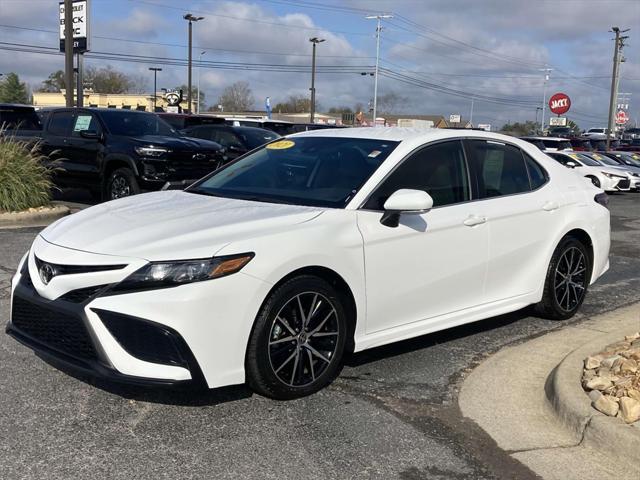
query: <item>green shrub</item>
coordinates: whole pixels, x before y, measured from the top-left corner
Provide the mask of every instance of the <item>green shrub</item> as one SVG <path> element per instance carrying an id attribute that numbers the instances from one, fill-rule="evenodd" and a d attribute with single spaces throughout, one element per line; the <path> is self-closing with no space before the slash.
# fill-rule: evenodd
<path id="1" fill-rule="evenodd" d="M 5 132 L 0 132 L 0 211 L 19 211 L 48 204 L 50 200 L 50 194 L 52 186 L 51 177 L 52 170 L 45 165 L 44 161 L 47 157 L 38 152 L 38 144 L 30 145 Z"/>

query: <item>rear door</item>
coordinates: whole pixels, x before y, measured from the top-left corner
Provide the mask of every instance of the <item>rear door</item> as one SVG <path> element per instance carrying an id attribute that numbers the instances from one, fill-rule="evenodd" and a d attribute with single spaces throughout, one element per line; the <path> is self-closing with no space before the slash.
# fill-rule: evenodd
<path id="1" fill-rule="evenodd" d="M 70 152 L 68 142 L 74 119 L 74 112 L 70 110 L 59 110 L 51 112 L 48 116 L 48 120 L 45 133 L 41 145 L 41 150 L 47 158 L 50 165 L 57 167 L 54 175 L 56 183 L 63 184 L 69 183 L 70 179 L 69 169 L 70 163 Z"/>
<path id="2" fill-rule="evenodd" d="M 467 140 L 466 145 L 471 167 L 476 183 L 477 208 L 481 215 L 487 219 L 489 240 L 488 265 L 485 293 L 486 302 L 492 302 L 510 299 L 533 292 L 539 288 L 544 278 L 549 253 L 550 241 L 563 226 L 563 199 L 548 180 L 548 174 L 540 164 L 516 146 L 496 141 L 480 140 Z"/>

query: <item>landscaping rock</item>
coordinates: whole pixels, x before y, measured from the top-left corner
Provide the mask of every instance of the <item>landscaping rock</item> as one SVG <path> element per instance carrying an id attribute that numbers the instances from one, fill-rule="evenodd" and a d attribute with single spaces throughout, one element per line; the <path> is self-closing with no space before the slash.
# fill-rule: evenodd
<path id="1" fill-rule="evenodd" d="M 637 424 L 640 420 L 640 331 L 625 336 L 625 340 L 609 344 L 600 352 L 585 358 L 582 377 L 582 385 L 587 391 L 593 407 L 599 411 L 609 416 L 616 416 L 627 424 Z"/>
<path id="2" fill-rule="evenodd" d="M 619 404 L 620 408 L 621 418 L 625 423 L 630 424 L 640 420 L 640 401 L 627 397 L 622 397 Z"/>
<path id="3" fill-rule="evenodd" d="M 618 412 L 619 408 L 619 404 L 611 397 L 606 395 L 601 395 L 597 400 L 592 403 L 593 407 L 599 411 L 609 416 L 615 416 Z"/>
<path id="4" fill-rule="evenodd" d="M 602 359 L 602 357 L 598 355 L 594 355 L 596 356 L 590 356 L 586 358 L 584 364 L 584 368 L 588 370 L 594 369 L 599 367 L 601 363 Z"/>
<path id="5" fill-rule="evenodd" d="M 594 377 L 586 383 L 586 388 L 593 390 L 598 390 L 602 391 L 612 386 L 612 382 L 609 378 L 598 376 Z"/>

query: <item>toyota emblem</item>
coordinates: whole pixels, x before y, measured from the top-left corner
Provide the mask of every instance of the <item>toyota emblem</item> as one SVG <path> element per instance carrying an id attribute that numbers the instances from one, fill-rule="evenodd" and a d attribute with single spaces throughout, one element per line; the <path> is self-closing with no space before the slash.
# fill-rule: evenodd
<path id="1" fill-rule="evenodd" d="M 39 275 L 42 282 L 47 285 L 56 274 L 56 272 L 53 266 L 47 263 L 43 263 L 39 269 Z"/>

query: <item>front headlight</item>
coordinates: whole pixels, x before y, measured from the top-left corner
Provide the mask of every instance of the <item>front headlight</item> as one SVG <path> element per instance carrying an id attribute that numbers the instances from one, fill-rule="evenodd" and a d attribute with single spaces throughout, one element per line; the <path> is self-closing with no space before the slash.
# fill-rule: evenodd
<path id="1" fill-rule="evenodd" d="M 169 152 L 170 150 L 166 148 L 160 147 L 148 146 L 146 147 L 136 147 L 134 148 L 137 154 L 141 156 L 146 157 L 158 158 Z"/>
<path id="2" fill-rule="evenodd" d="M 617 175 L 606 172 L 600 172 L 608 178 L 614 179 L 612 178 L 624 179 L 625 177 L 626 176 Z"/>
<path id="3" fill-rule="evenodd" d="M 229 275 L 240 271 L 254 256 L 253 252 L 203 259 L 192 260 L 163 262 L 150 262 L 113 287 L 110 292 L 121 293 L 153 289 L 168 288 L 190 283 L 213 279 Z"/>

